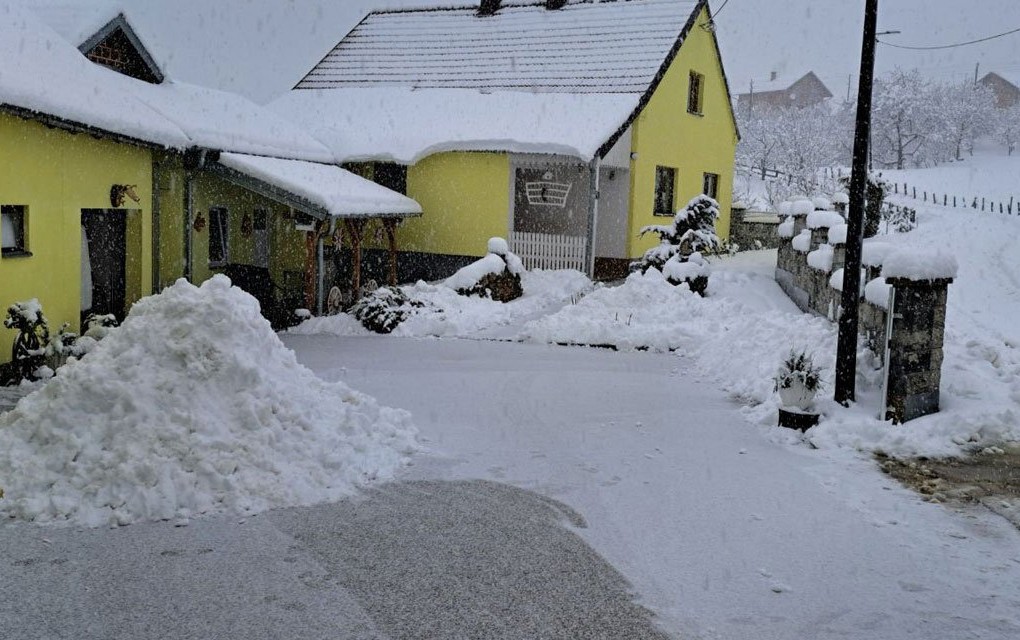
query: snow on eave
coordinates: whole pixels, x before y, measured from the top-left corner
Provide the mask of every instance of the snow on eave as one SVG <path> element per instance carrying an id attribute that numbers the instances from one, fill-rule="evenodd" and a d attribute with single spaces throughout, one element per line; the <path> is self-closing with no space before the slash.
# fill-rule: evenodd
<path id="1" fill-rule="evenodd" d="M 410 198 L 331 164 L 262 157 L 243 154 L 221 153 L 217 162 L 228 170 L 240 173 L 313 204 L 312 213 L 324 213 L 333 217 L 349 218 L 366 217 L 406 217 L 422 215 L 422 207 Z"/>
<path id="2" fill-rule="evenodd" d="M 295 89 L 268 105 L 284 117 L 301 124 L 328 147 L 340 162 L 389 161 L 410 165 L 432 154 L 454 151 L 529 153 L 566 155 L 588 161 L 594 158 L 603 142 L 624 122 L 639 100 L 639 94 L 586 94 L 507 92 L 483 92 L 472 89 L 412 89 L 405 87 L 377 87 L 373 88 Z"/>

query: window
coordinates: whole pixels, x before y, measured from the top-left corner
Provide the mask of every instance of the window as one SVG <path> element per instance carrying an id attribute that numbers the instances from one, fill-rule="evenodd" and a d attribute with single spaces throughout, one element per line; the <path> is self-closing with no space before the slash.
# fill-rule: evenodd
<path id="1" fill-rule="evenodd" d="M 688 103 L 687 110 L 689 113 L 701 115 L 703 111 L 704 75 L 691 71 L 689 78 L 689 84 Z"/>
<path id="2" fill-rule="evenodd" d="M 226 266 L 228 258 L 229 218 L 228 210 L 223 207 L 214 207 L 209 209 L 209 241 L 208 254 L 210 267 Z"/>
<path id="3" fill-rule="evenodd" d="M 703 194 L 713 199 L 717 199 L 719 177 L 717 174 L 709 173 L 705 173 L 703 179 Z"/>
<path id="4" fill-rule="evenodd" d="M 254 209 L 253 216 L 253 231 L 266 231 L 268 228 L 268 224 L 269 210 L 264 207 L 259 207 Z"/>
<path id="5" fill-rule="evenodd" d="M 657 166 L 655 177 L 655 192 L 654 215 L 667 215 L 671 216 L 675 213 L 674 208 L 674 195 L 677 170 L 674 168 Z"/>
<path id="6" fill-rule="evenodd" d="M 28 255 L 26 240 L 26 207 L 22 205 L 1 205 L 0 210 L 0 244 L 3 256 Z"/>

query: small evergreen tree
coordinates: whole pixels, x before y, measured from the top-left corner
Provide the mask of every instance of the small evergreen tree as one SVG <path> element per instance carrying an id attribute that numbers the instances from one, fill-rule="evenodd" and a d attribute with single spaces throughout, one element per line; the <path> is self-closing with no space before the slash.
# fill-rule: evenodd
<path id="1" fill-rule="evenodd" d="M 639 234 L 653 233 L 659 236 L 660 244 L 646 252 L 642 258 L 631 265 L 632 269 L 645 273 L 650 268 L 655 268 L 661 271 L 666 262 L 675 256 L 682 262 L 686 262 L 693 253 L 718 253 L 724 245 L 715 230 L 714 224 L 719 216 L 719 203 L 705 195 L 699 195 L 690 201 L 687 206 L 676 214 L 671 225 L 650 225 L 642 228 Z"/>

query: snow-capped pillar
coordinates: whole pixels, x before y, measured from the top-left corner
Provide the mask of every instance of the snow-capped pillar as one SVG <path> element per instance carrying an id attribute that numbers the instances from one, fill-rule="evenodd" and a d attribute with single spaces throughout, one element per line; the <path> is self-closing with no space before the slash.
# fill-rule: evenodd
<path id="1" fill-rule="evenodd" d="M 585 264 L 589 278 L 595 279 L 595 252 L 597 233 L 597 228 L 599 197 L 599 176 L 601 159 L 597 156 L 588 163 L 589 183 L 588 220 L 588 235 L 585 250 Z"/>
<path id="2" fill-rule="evenodd" d="M 956 260 L 938 251 L 925 254 L 901 252 L 887 257 L 883 269 L 886 282 L 891 286 L 885 392 L 884 418 L 898 424 L 938 411 L 948 288 L 956 273 Z"/>

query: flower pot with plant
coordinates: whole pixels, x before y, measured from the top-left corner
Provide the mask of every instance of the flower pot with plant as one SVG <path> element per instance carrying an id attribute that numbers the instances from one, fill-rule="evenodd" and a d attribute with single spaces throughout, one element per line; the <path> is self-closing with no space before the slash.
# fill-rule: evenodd
<path id="1" fill-rule="evenodd" d="M 821 370 L 814 363 L 812 357 L 801 350 L 800 352 L 792 351 L 782 363 L 773 379 L 775 388 L 779 394 L 783 407 L 805 410 L 810 408 L 817 393 L 821 386 Z"/>

